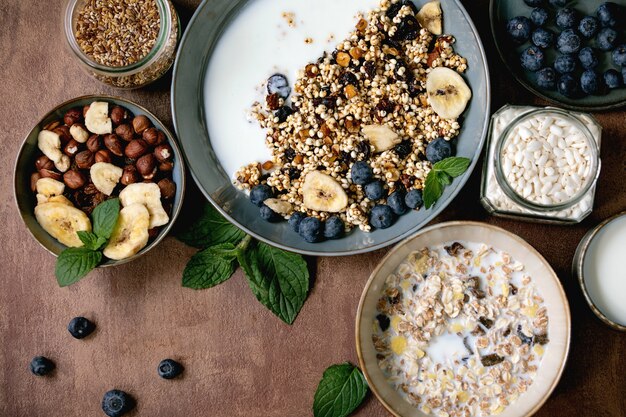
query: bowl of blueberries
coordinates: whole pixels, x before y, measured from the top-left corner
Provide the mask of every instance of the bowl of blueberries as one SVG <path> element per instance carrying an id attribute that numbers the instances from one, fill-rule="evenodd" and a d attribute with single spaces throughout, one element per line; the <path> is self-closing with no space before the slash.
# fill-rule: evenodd
<path id="1" fill-rule="evenodd" d="M 596 0 L 573 1 L 563 0 L 491 0 L 490 8 L 492 31 L 498 51 L 504 62 L 520 83 L 536 95 L 546 100 L 574 110 L 597 111 L 626 106 L 626 2 L 607 2 Z"/>

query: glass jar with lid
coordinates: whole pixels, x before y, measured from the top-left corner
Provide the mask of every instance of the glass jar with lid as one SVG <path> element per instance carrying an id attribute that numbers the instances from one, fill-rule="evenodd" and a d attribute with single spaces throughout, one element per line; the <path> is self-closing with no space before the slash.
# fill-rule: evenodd
<path id="1" fill-rule="evenodd" d="M 66 9 L 64 24 L 66 37 L 71 51 L 86 71 L 98 80 L 115 87 L 129 89 L 142 87 L 159 79 L 170 69 L 175 59 L 176 49 L 180 36 L 180 23 L 177 12 L 170 0 L 139 0 L 132 2 L 121 0 L 70 0 Z"/>
<path id="2" fill-rule="evenodd" d="M 492 116 L 481 185 L 481 203 L 493 215 L 532 221 L 559 224 L 577 224 L 590 214 L 593 208 L 596 184 L 601 165 L 599 154 L 602 128 L 592 116 L 551 107 L 542 108 L 538 107 L 506 105 Z"/>

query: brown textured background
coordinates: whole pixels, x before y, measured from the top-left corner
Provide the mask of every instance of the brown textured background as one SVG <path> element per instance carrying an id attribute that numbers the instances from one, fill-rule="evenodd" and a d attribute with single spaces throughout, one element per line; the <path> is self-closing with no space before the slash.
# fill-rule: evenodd
<path id="1" fill-rule="evenodd" d="M 59 289 L 53 275 L 55 259 L 40 248 L 27 232 L 18 215 L 12 195 L 13 162 L 22 139 L 43 114 L 58 103 L 85 94 L 108 93 L 124 96 L 146 106 L 171 127 L 169 100 L 170 75 L 157 84 L 139 91 L 120 91 L 107 88 L 81 72 L 66 49 L 61 23 L 65 0 L 28 1 L 6 0 L 0 1 L 0 161 L 1 165 L 0 240 L 0 417 L 52 417 L 99 416 L 102 393 L 114 387 L 129 391 L 139 400 L 136 415 L 155 417 L 238 416 L 297 417 L 311 415 L 312 396 L 324 369 L 331 364 L 348 360 L 355 363 L 354 318 L 363 285 L 385 251 L 350 258 L 316 259 L 316 284 L 293 327 L 283 324 L 256 301 L 239 272 L 224 285 L 198 293 L 181 287 L 181 271 L 194 251 L 170 237 L 141 260 L 117 268 L 98 271 L 71 288 Z M 518 234 L 535 246 L 550 262 L 562 280 L 571 303 L 573 316 L 572 349 L 561 383 L 537 416 L 582 416 L 613 417 L 626 416 L 626 336 L 606 328 L 590 311 L 569 271 L 574 250 L 584 233 L 602 220 L 626 208 L 626 112 L 616 111 L 596 115 L 604 128 L 601 172 L 594 213 L 581 224 L 573 227 L 547 226 L 490 218 L 479 204 L 479 169 L 453 204 L 436 220 L 469 219 L 492 223 Z M 465 0 L 466 4 L 480 31 L 490 59 L 494 110 L 508 102 L 520 104 L 537 102 L 503 68 L 495 52 L 488 27 L 488 0 Z M 65 328 L 71 317 L 83 314 L 98 323 L 97 333 L 82 342 L 71 338 Z M 187 368 L 182 380 L 162 381 L 156 374 L 156 364 L 166 356 L 181 360 Z M 34 355 L 48 355 L 59 367 L 52 377 L 38 378 L 31 375 L 27 365 Z M 356 416 L 387 416 L 382 406 L 370 395 Z M 188 20 L 199 0 L 174 1 L 184 23 Z M 202 198 L 192 185 L 185 205 L 198 204 Z"/>

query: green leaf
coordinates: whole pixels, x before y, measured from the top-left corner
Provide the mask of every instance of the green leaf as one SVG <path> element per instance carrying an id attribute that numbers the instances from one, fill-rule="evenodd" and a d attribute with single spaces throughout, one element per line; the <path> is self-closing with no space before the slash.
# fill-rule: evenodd
<path id="1" fill-rule="evenodd" d="M 191 223 L 187 225 L 177 234 L 177 238 L 184 243 L 191 246 L 202 249 L 214 245 L 225 243 L 237 244 L 246 236 L 245 233 L 229 222 L 209 203 L 205 203 L 203 207 L 201 215 Z"/>
<path id="2" fill-rule="evenodd" d="M 77 234 L 80 239 L 84 245 L 88 249 L 94 250 L 99 250 L 107 241 L 107 239 L 98 236 L 91 232 L 82 231 L 78 231 Z"/>
<path id="3" fill-rule="evenodd" d="M 425 208 L 428 209 L 432 207 L 441 196 L 443 193 L 443 186 L 440 181 L 437 175 L 436 171 L 431 170 L 427 176 L 425 181 L 425 185 L 423 191 L 423 196 Z"/>
<path id="4" fill-rule="evenodd" d="M 446 173 L 442 171 L 436 171 L 436 176 L 440 183 L 444 186 L 450 185 L 451 184 L 453 180 L 451 176 Z"/>
<path id="5" fill-rule="evenodd" d="M 318 386 L 314 397 L 313 412 L 315 417 L 346 417 L 356 409 L 364 399 L 368 389 L 367 383 L 363 375 L 359 369 L 351 364 L 347 363 L 331 366 L 326 369 Z"/>
<path id="6" fill-rule="evenodd" d="M 292 324 L 296 318 L 306 299 L 309 288 L 309 274 L 306 263 L 302 256 L 284 251 L 259 242 L 254 248 L 240 253 L 239 261 L 244 271 L 250 287 L 258 300 L 282 320 L 288 324 Z"/>
<path id="7" fill-rule="evenodd" d="M 236 263 L 237 251 L 234 245 L 228 243 L 214 246 L 199 252 L 193 256 L 186 266 L 183 275 L 183 286 L 188 288 L 197 289 L 207 289 L 222 283 L 229 279 L 236 269 Z"/>
<path id="8" fill-rule="evenodd" d="M 113 198 L 100 203 L 94 210 L 92 214 L 93 222 L 93 231 L 97 236 L 105 239 L 109 239 L 117 222 L 120 210 L 120 202 L 118 198 Z"/>
<path id="9" fill-rule="evenodd" d="M 62 287 L 68 286 L 77 282 L 95 268 L 102 261 L 102 253 L 83 247 L 78 248 L 68 248 L 61 252 L 56 262 L 55 273 L 58 283 Z"/>
<path id="10" fill-rule="evenodd" d="M 445 172 L 445 173 L 454 178 L 458 177 L 466 171 L 471 163 L 471 159 L 460 157 L 450 157 L 438 162 L 433 166 L 433 170 Z"/>

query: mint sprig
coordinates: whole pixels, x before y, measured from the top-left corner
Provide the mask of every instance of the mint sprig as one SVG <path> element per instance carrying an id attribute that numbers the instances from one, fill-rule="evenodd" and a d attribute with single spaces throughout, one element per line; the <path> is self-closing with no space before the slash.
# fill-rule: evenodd
<path id="1" fill-rule="evenodd" d="M 453 179 L 463 174 L 468 168 L 471 163 L 471 159 L 460 157 L 451 157 L 435 163 L 426 178 L 423 192 L 424 204 L 426 209 L 428 209 L 435 205 L 435 204 L 442 195 L 445 187 L 451 184 Z"/>
<path id="2" fill-rule="evenodd" d="M 359 369 L 348 362 L 331 366 L 326 369 L 318 386 L 314 397 L 313 410 L 314 417 L 345 417 L 352 413 L 362 402 L 366 395 L 368 390 L 368 385 L 363 375 Z"/>

